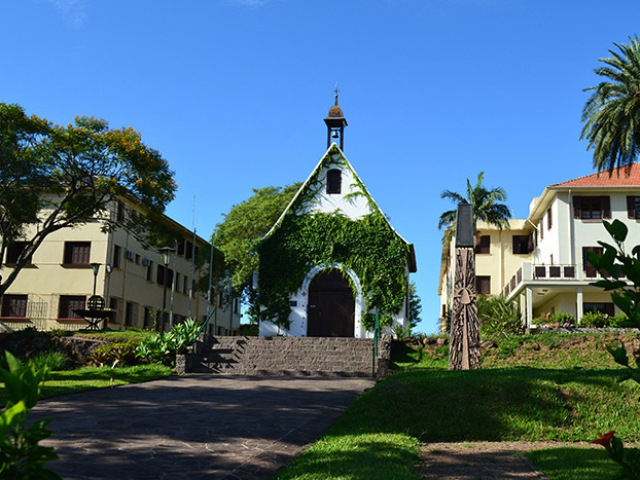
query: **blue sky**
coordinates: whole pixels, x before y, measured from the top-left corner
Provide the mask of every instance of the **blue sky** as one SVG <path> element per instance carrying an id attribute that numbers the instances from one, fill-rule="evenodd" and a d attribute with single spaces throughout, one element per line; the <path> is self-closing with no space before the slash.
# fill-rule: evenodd
<path id="1" fill-rule="evenodd" d="M 304 181 L 326 149 L 326 132 L 323 120 L 333 102 L 333 86 L 340 84 L 340 104 L 349 123 L 345 133 L 345 154 L 397 230 L 417 248 L 418 273 L 414 275 L 424 308 L 421 332 L 436 332 L 439 307 L 437 292 L 441 247 L 438 215 L 453 206 L 438 197 L 443 188 L 463 192 L 466 180 L 485 170 L 485 185 L 505 187 L 513 216 L 525 219 L 531 200 L 550 184 L 592 173 L 592 158 L 580 136 L 582 107 L 589 94 L 582 90 L 599 82 L 593 71 L 615 42 L 623 43 L 636 32 L 640 6 L 637 0 L 340 0 L 137 0 L 4 0 L 0 6 L 0 41 L 3 46 L 0 101 L 20 104 L 28 111 L 60 124 L 70 123 L 75 115 L 91 115 L 108 120 L 112 127 L 131 126 L 142 134 L 144 143 L 159 150 L 175 170 L 179 191 L 166 213 L 190 228 L 193 224 L 193 199 L 196 195 L 195 224 L 199 235 L 207 237 L 231 206 L 250 196 L 252 188 Z"/>

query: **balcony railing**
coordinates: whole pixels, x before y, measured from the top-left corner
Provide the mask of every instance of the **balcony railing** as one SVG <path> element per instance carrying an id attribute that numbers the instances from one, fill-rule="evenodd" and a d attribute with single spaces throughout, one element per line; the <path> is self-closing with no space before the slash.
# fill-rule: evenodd
<path id="1" fill-rule="evenodd" d="M 594 268 L 590 267 L 583 269 L 579 265 L 573 264 L 548 265 L 540 264 L 522 263 L 522 266 L 504 287 L 503 292 L 504 296 L 508 296 L 524 281 L 541 281 L 548 282 L 573 280 L 582 281 L 586 280 L 591 281 L 602 277 Z"/>

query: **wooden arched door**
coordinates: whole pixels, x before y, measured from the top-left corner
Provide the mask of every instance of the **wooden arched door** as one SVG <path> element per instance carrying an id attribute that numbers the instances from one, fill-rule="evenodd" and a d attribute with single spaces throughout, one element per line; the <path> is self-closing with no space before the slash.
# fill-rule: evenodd
<path id="1" fill-rule="evenodd" d="M 334 269 L 321 272 L 312 279 L 309 288 L 309 297 L 307 311 L 307 337 L 354 337 L 354 329 L 355 301 L 352 289 L 347 279 L 343 277 L 340 271 Z"/>

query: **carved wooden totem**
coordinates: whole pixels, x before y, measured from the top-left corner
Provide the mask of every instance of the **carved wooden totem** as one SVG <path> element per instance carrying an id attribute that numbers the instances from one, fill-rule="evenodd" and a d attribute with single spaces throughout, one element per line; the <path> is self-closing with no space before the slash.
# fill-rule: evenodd
<path id="1" fill-rule="evenodd" d="M 454 281 L 454 292 L 451 324 L 449 370 L 462 370 L 477 369 L 481 367 L 479 327 L 477 307 L 475 273 L 475 254 L 473 248 L 473 226 L 471 205 L 459 205 L 456 227 L 456 251 Z"/>

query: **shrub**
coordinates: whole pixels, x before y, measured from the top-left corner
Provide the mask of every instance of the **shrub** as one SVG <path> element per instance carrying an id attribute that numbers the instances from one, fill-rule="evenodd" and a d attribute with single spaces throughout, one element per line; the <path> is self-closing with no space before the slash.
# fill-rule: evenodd
<path id="1" fill-rule="evenodd" d="M 239 335 L 244 336 L 258 336 L 259 334 L 259 328 L 258 324 L 241 324 L 239 328 Z"/>
<path id="2" fill-rule="evenodd" d="M 132 365 L 136 363 L 136 358 L 135 351 L 138 345 L 136 341 L 130 341 L 126 342 L 115 342 L 102 345 L 94 350 L 91 357 L 91 363 L 97 366 L 109 366 L 112 368 L 119 366 Z"/>
<path id="3" fill-rule="evenodd" d="M 602 328 L 609 325 L 609 316 L 597 310 L 593 310 L 584 314 L 581 319 L 580 326 L 587 327 Z"/>
<path id="4" fill-rule="evenodd" d="M 7 351 L 5 355 L 7 369 L 0 368 L 0 374 L 4 382 L 8 399 L 5 409 L 0 415 L 0 478 L 7 479 L 47 479 L 51 480 L 60 479 L 58 475 L 46 468 L 46 463 L 58 458 L 53 448 L 39 445 L 40 441 L 50 436 L 51 432 L 45 428 L 50 419 L 40 420 L 28 426 L 27 417 L 31 409 L 36 405 L 40 390 L 40 385 L 47 375 L 46 369 L 39 371 L 31 364 L 23 365 L 12 355 Z"/>
<path id="5" fill-rule="evenodd" d="M 633 327 L 634 325 L 630 325 L 629 318 L 625 313 L 619 313 L 610 318 L 610 326 L 613 328 L 622 328 Z"/>
<path id="6" fill-rule="evenodd" d="M 166 365 L 174 365 L 176 353 L 185 353 L 188 346 L 195 342 L 200 332 L 201 324 L 194 319 L 191 318 L 180 324 L 175 325 L 170 332 L 157 334 L 151 336 L 142 341 L 136 348 L 134 353 L 137 357 L 149 362 L 160 362 Z"/>
<path id="7" fill-rule="evenodd" d="M 478 316 L 481 336 L 496 336 L 505 337 L 520 333 L 523 327 L 522 319 L 516 304 L 512 302 L 508 302 L 504 296 L 496 296 L 490 297 L 483 295 L 477 296 L 478 308 Z"/>
<path id="8" fill-rule="evenodd" d="M 73 361 L 65 352 L 57 350 L 51 350 L 47 351 L 41 352 L 29 361 L 34 366 L 37 371 L 41 371 L 45 370 L 52 371 L 61 371 L 70 369 L 73 365 Z"/>
<path id="9" fill-rule="evenodd" d="M 553 324 L 570 324 L 574 327 L 576 323 L 576 320 L 574 316 L 568 313 L 562 312 L 555 312 L 551 317 L 550 322 Z"/>
<path id="10" fill-rule="evenodd" d="M 535 325 L 545 325 L 551 322 L 551 316 L 553 316 L 549 313 L 542 313 L 541 315 L 532 319 L 532 324 Z"/>

